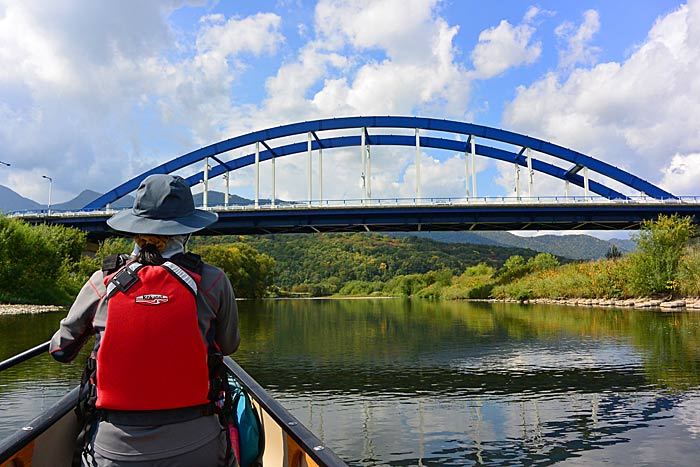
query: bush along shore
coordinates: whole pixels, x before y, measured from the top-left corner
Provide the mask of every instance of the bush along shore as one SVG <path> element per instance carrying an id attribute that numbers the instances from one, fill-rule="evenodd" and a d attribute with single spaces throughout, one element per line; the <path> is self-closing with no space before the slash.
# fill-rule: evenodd
<path id="1" fill-rule="evenodd" d="M 700 244 L 697 240 L 697 227 L 693 218 L 661 215 L 655 220 L 644 222 L 632 237 L 638 248 L 625 256 L 613 246 L 605 258 L 593 261 L 564 263 L 567 259 L 528 250 L 506 250 L 468 245 L 444 245 L 424 240 L 394 239 L 384 236 L 361 234 L 280 239 L 271 238 L 220 237 L 192 239 L 191 247 L 206 261 L 224 270 L 240 298 L 341 296 L 348 297 L 407 297 L 448 300 L 490 300 L 525 303 L 550 303 L 586 306 L 609 306 L 677 308 L 700 309 Z M 131 251 L 131 239 L 109 239 L 101 243 L 94 257 L 85 256 L 86 235 L 76 229 L 44 225 L 32 227 L 19 220 L 0 217 L 0 303 L 44 305 L 68 305 L 93 271 L 99 269 L 103 257 Z M 274 248 L 275 244 L 293 245 L 301 241 L 310 258 L 300 271 L 284 247 L 281 253 Z"/>

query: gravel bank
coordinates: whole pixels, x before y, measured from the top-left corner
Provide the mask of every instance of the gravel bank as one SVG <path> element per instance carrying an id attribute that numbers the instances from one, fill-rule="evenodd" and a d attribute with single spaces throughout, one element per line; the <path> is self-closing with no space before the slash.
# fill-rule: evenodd
<path id="1" fill-rule="evenodd" d="M 700 298 L 696 297 L 688 297 L 688 298 L 672 300 L 665 300 L 648 298 L 616 299 L 537 299 L 525 300 L 522 304 L 545 304 L 575 306 L 594 307 L 608 307 L 631 308 L 671 310 L 691 310 L 696 311 L 700 310 Z M 496 299 L 489 301 L 500 302 L 521 303 L 513 299 L 506 299 L 502 300 Z"/>
<path id="2" fill-rule="evenodd" d="M 52 305 L 16 305 L 0 304 L 0 315 L 32 314 L 59 311 L 64 309 L 63 307 Z"/>

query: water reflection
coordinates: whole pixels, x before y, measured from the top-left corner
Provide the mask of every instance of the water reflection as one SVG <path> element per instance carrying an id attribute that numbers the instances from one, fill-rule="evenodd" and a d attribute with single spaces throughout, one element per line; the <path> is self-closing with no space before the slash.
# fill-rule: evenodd
<path id="1" fill-rule="evenodd" d="M 235 358 L 244 368 L 342 457 L 354 465 L 538 465 L 647 464 L 657 458 L 665 465 L 686 465 L 695 463 L 700 426 L 699 361 L 700 314 L 602 309 L 598 310 L 540 306 L 523 307 L 499 304 L 444 303 L 398 300 L 283 300 L 239 303 L 244 341 Z M 46 401 L 78 380 L 80 368 L 50 363 L 47 357 L 1 375 L 2 427 L 25 422 L 34 406 L 20 402 L 25 395 L 39 392 Z M 0 316 L 1 352 L 8 356 L 48 338 L 62 315 L 5 320 Z M 12 346 L 4 345 L 6 333 L 14 333 Z"/>

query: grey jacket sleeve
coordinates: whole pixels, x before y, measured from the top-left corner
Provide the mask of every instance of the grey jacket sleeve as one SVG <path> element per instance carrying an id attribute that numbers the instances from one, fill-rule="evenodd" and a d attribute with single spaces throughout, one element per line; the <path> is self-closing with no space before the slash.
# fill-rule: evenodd
<path id="1" fill-rule="evenodd" d="M 103 280 L 103 274 L 101 270 L 95 272 L 82 288 L 78 294 L 66 317 L 62 319 L 58 330 L 51 339 L 49 353 L 57 360 L 63 362 L 70 362 L 75 358 L 83 346 L 94 332 L 92 322 L 97 305 L 106 292 Z"/>
<path id="2" fill-rule="evenodd" d="M 209 303 L 214 309 L 216 323 L 215 328 L 215 341 L 225 356 L 236 351 L 239 345 L 241 338 L 238 326 L 238 310 L 232 286 L 228 278 L 224 272 L 218 268 L 205 264 L 205 273 L 207 277 L 207 283 L 210 279 L 212 284 L 206 284 L 205 294 Z"/>

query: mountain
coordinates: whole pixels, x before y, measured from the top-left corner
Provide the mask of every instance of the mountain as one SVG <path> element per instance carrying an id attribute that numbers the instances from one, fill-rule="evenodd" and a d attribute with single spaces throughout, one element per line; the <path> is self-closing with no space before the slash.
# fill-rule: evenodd
<path id="1" fill-rule="evenodd" d="M 225 194 L 217 191 L 208 191 L 208 206 L 224 206 Z M 232 194 L 229 198 L 229 205 L 249 205 L 254 203 L 254 201 L 249 199 L 243 198 L 237 195 Z M 203 193 L 197 193 L 193 195 L 195 206 L 202 206 L 203 202 Z M 266 203 L 270 200 L 260 200 L 261 203 Z"/>
<path id="2" fill-rule="evenodd" d="M 541 252 L 545 252 L 564 257 L 575 259 L 597 259 L 603 257 L 614 244 L 622 253 L 631 251 L 635 248 L 635 244 L 632 240 L 620 239 L 604 240 L 588 235 L 577 234 L 573 235 L 555 235 L 549 234 L 530 237 L 523 237 L 507 232 L 417 232 L 413 233 L 394 233 L 390 235 L 400 237 L 413 236 L 427 238 L 437 241 L 449 243 L 463 243 L 523 248 L 527 248 Z"/>
<path id="3" fill-rule="evenodd" d="M 23 197 L 9 188 L 0 184 L 0 212 L 8 213 L 13 211 L 44 210 L 47 208 L 46 204 L 38 203 L 30 199 Z M 86 189 L 71 200 L 61 203 L 52 204 L 51 209 L 57 211 L 72 211 L 79 210 L 92 201 L 98 198 L 101 194 L 92 190 Z M 130 195 L 126 195 L 115 202 L 110 207 L 114 209 L 120 209 L 129 208 L 133 206 L 134 197 Z M 208 198 L 208 206 L 224 205 L 224 193 L 216 191 L 209 191 Z M 229 199 L 229 204 L 234 205 L 250 205 L 255 201 L 235 195 L 231 195 Z M 201 206 L 203 196 L 201 192 L 193 195 L 196 206 Z M 263 204 L 269 203 L 269 199 L 262 199 L 259 201 Z"/>
<path id="4" fill-rule="evenodd" d="M 47 204 L 41 204 L 20 195 L 7 187 L 0 185 L 0 211 L 7 213 L 15 211 L 44 210 L 47 208 Z M 90 190 L 83 190 L 81 193 L 71 200 L 61 203 L 52 204 L 51 209 L 57 211 L 69 211 L 78 210 L 101 195 L 100 193 Z M 111 206 L 117 210 L 119 209 L 133 206 L 133 196 L 126 195 Z"/>
<path id="5" fill-rule="evenodd" d="M 38 203 L 22 196 L 7 187 L 0 185 L 0 211 L 6 213 L 24 210 L 39 210 L 44 209 L 44 205 Z"/>
<path id="6" fill-rule="evenodd" d="M 85 189 L 78 196 L 66 202 L 57 204 L 51 207 L 57 211 L 73 211 L 82 209 L 86 205 L 101 196 L 101 194 L 95 191 Z M 110 206 L 113 208 L 120 209 L 130 207 L 133 205 L 133 196 L 126 195 Z"/>

